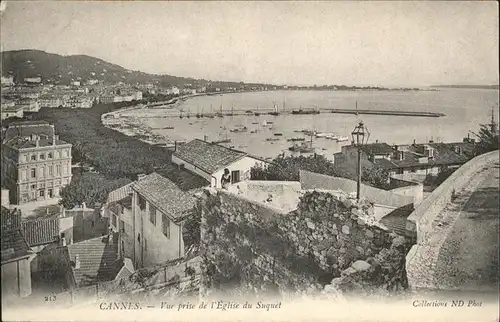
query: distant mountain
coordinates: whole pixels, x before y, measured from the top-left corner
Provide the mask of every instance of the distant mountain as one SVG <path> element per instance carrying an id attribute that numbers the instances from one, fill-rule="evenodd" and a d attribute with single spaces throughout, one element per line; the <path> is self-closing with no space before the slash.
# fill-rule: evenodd
<path id="1" fill-rule="evenodd" d="M 186 84 L 199 84 L 201 85 L 210 83 L 214 86 L 221 87 L 238 87 L 242 85 L 242 82 L 209 81 L 202 79 L 187 78 L 168 75 L 157 75 L 145 73 L 138 71 L 128 70 L 118 65 L 107 62 L 101 59 L 85 55 L 76 55 L 64 56 L 45 52 L 38 50 L 17 50 L 15 51 L 7 51 L 1 52 L 1 72 L 2 76 L 13 75 L 15 82 L 20 81 L 27 77 L 32 77 L 41 76 L 44 82 L 48 81 L 61 84 L 67 84 L 72 80 L 78 80 L 85 81 L 89 79 L 96 79 L 101 81 L 105 84 L 112 84 L 122 82 L 130 84 L 143 83 L 156 83 L 160 85 L 169 85 L 182 86 Z M 245 84 L 248 85 L 271 86 L 263 84 Z"/>
<path id="2" fill-rule="evenodd" d="M 453 88 L 472 89 L 494 89 L 498 90 L 500 87 L 499 85 L 436 85 L 430 87 L 437 88 Z"/>

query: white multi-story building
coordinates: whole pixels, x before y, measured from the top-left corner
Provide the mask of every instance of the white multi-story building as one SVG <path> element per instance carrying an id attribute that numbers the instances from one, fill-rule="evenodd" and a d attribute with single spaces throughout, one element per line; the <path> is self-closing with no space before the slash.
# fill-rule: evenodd
<path id="1" fill-rule="evenodd" d="M 16 204 L 23 204 L 29 202 L 55 198 L 59 196 L 61 188 L 70 183 L 72 177 L 71 168 L 71 151 L 72 145 L 59 139 L 55 133 L 53 125 L 43 121 L 24 121 L 10 124 L 5 132 L 2 147 L 2 153 L 1 168 L 3 185 L 10 190 L 12 202 Z"/>
<path id="2" fill-rule="evenodd" d="M 16 102 L 16 106 L 22 108 L 24 113 L 29 112 L 38 112 L 40 109 L 40 105 L 39 105 L 37 100 L 31 99 L 21 99 Z"/>

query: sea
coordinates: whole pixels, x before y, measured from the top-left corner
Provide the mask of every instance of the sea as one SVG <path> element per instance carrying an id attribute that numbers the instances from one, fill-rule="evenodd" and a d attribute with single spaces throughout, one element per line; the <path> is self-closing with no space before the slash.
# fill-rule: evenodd
<path id="1" fill-rule="evenodd" d="M 312 143 L 316 152 L 332 160 L 333 154 L 340 151 L 342 146 L 350 143 L 351 133 L 356 125 L 362 120 L 370 134 L 368 143 L 385 142 L 392 145 L 433 142 L 460 142 L 467 136 L 474 138 L 473 132 L 477 133 L 480 124 L 490 123 L 492 110 L 498 122 L 498 111 L 499 91 L 480 89 L 440 89 L 438 90 L 404 91 L 274 91 L 235 93 L 196 97 L 190 98 L 172 107 L 157 109 L 148 109 L 146 114 L 136 115 L 156 133 L 165 136 L 171 141 L 187 141 L 197 138 L 209 141 L 232 140 L 224 145 L 264 158 L 273 158 L 282 153 L 298 155 L 289 151 L 289 147 L 294 143 L 287 139 L 298 137 L 304 137 L 306 141 L 311 141 L 310 137 L 296 131 L 305 130 L 333 133 L 340 136 L 348 137 L 350 141 L 340 142 L 324 138 L 312 138 Z M 288 111 L 302 109 L 317 109 L 338 108 L 355 109 L 357 104 L 358 109 L 438 112 L 446 115 L 441 117 L 423 117 L 407 116 L 335 114 L 324 112 L 312 115 L 300 115 L 282 114 L 275 116 L 263 114 L 275 109 Z M 221 111 L 225 113 L 251 111 L 261 113 L 260 116 L 250 115 L 239 115 L 210 118 L 195 118 L 196 113 L 216 113 Z M 246 132 L 235 132 L 234 129 L 247 127 Z"/>

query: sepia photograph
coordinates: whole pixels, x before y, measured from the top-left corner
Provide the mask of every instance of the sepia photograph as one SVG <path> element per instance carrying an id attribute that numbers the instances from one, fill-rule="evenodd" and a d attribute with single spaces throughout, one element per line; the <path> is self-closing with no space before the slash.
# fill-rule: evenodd
<path id="1" fill-rule="evenodd" d="M 500 220 L 499 65 L 499 3 L 493 1 L 0 1 L 1 143 L 1 281 L 2 321 L 406 321 L 500 322 L 499 224 Z"/>

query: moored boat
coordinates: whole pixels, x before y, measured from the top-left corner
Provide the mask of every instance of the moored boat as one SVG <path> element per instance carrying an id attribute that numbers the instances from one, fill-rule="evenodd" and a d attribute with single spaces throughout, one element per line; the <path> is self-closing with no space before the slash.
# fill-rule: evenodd
<path id="1" fill-rule="evenodd" d="M 287 141 L 293 141 L 291 142 L 300 141 L 305 141 L 305 138 L 301 137 L 295 137 L 287 139 Z"/>

